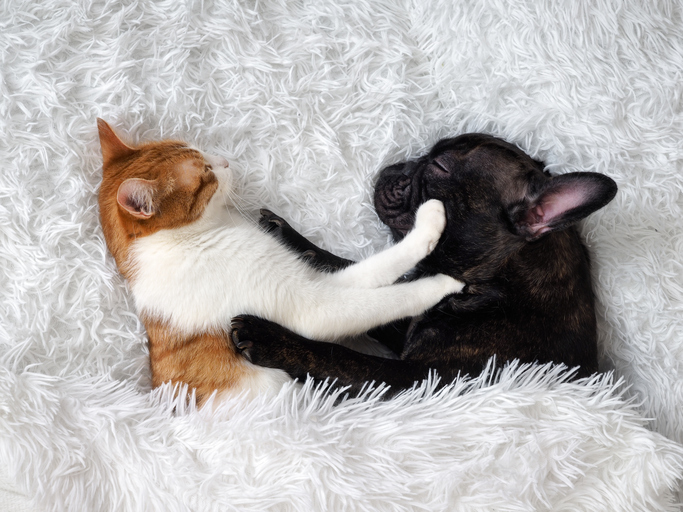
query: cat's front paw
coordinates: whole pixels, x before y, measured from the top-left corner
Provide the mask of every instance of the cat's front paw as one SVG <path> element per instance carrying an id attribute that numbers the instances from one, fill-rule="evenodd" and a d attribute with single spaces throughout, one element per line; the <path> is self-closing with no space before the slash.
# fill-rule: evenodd
<path id="1" fill-rule="evenodd" d="M 461 293 L 465 287 L 465 283 L 452 277 L 445 274 L 437 274 L 435 277 L 443 287 L 444 292 L 444 296 L 457 293 Z"/>
<path id="2" fill-rule="evenodd" d="M 421 244 L 423 244 L 427 254 L 431 253 L 436 246 L 446 226 L 446 220 L 445 207 L 441 201 L 434 199 L 430 199 L 421 205 L 417 211 L 412 235 L 419 239 Z"/>

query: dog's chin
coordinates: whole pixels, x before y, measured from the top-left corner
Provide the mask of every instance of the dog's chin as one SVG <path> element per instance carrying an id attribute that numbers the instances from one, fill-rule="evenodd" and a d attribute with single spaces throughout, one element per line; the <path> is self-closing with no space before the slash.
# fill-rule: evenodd
<path id="1" fill-rule="evenodd" d="M 402 174 L 394 174 L 382 173 L 375 188 L 375 208 L 380 220 L 390 228 L 395 239 L 400 240 L 411 230 L 414 224 L 414 216 L 417 204 L 415 199 L 418 194 L 413 177 Z"/>

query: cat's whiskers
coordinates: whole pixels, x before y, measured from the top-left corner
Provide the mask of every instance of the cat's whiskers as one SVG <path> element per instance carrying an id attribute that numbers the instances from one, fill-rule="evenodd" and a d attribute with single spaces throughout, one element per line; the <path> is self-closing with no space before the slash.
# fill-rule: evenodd
<path id="1" fill-rule="evenodd" d="M 241 197 L 235 190 L 231 189 L 226 194 L 231 206 L 240 214 L 242 218 L 253 224 L 258 225 L 258 220 L 254 219 L 254 215 L 249 212 L 257 210 L 261 207 L 260 206 Z M 231 216 L 233 212 L 229 212 Z"/>

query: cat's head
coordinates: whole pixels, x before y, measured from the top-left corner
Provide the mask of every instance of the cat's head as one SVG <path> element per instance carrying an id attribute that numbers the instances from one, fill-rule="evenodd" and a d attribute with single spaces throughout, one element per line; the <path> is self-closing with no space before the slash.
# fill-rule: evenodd
<path id="1" fill-rule="evenodd" d="M 222 197 L 231 184 L 231 175 L 228 169 L 228 163 L 224 158 L 208 156 L 180 141 L 162 141 L 133 146 L 124 143 L 104 120 L 97 119 L 103 160 L 103 178 L 99 196 L 100 213 L 106 241 L 121 268 L 127 247 L 137 238 L 149 235 L 162 229 L 172 229 L 192 223 L 201 218 L 212 199 L 217 193 Z"/>

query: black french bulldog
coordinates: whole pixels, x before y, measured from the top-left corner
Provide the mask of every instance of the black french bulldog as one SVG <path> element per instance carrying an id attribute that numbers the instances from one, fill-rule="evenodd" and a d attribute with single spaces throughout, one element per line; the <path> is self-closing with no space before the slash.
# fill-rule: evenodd
<path id="1" fill-rule="evenodd" d="M 337 385 L 350 386 L 350 392 L 357 392 L 369 381 L 389 383 L 389 395 L 411 387 L 435 369 L 444 384 L 452 381 L 459 373 L 477 375 L 494 354 L 499 364 L 515 358 L 523 362 L 553 362 L 579 368 L 574 377 L 589 376 L 598 370 L 595 312 L 588 253 L 573 224 L 606 205 L 618 192 L 614 180 L 597 173 L 571 173 L 551 178 L 542 162 L 536 161 L 513 145 L 485 134 L 467 134 L 439 141 L 425 157 L 384 168 L 375 187 L 375 210 L 398 242 L 412 227 L 417 207 L 431 197 L 444 202 L 448 224 L 435 250 L 418 265 L 413 277 L 444 272 L 467 283 L 464 293 L 450 296 L 422 316 L 386 326 L 371 334 L 401 356 L 395 360 L 362 354 L 338 345 L 306 339 L 272 322 L 246 315 L 233 319 L 232 342 L 255 364 L 282 369 L 294 378 L 337 379 Z M 264 211 L 261 223 L 320 268 L 337 269 L 352 263 L 319 249 L 270 212 Z"/>

